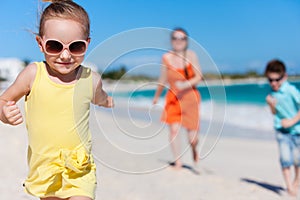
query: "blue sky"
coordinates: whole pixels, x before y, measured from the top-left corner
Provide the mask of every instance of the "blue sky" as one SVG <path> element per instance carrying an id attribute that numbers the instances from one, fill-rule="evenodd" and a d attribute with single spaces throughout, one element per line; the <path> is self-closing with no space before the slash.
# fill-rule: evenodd
<path id="1" fill-rule="evenodd" d="M 267 61 L 274 58 L 280 58 L 286 63 L 290 74 L 300 73 L 300 0 L 294 0 L 196 0 L 124 0 L 77 0 L 76 2 L 84 7 L 89 13 L 91 20 L 91 34 L 92 42 L 89 48 L 90 53 L 96 48 L 101 48 L 101 44 L 117 35 L 132 30 L 147 27 L 155 27 L 165 29 L 171 29 L 178 26 L 185 28 L 194 42 L 202 46 L 221 72 L 241 72 L 252 70 L 262 72 Z M 1 21 L 0 34 L 1 45 L 0 50 L 0 57 L 16 57 L 22 59 L 28 59 L 32 61 L 44 59 L 39 51 L 31 31 L 36 32 L 38 7 L 45 5 L 37 0 L 11 0 L 1 2 L 1 8 L 0 17 Z M 159 62 L 159 57 L 163 52 L 157 51 L 148 57 Z M 132 60 L 139 60 L 143 56 L 142 52 L 131 56 Z M 204 72 L 206 70 L 205 65 L 201 63 L 202 58 L 198 56 Z M 135 65 L 127 60 L 126 66 Z M 122 48 L 115 43 L 113 49 Z M 155 38 L 161 40 L 167 38 Z M 136 37 L 145 37 L 141 35 Z"/>

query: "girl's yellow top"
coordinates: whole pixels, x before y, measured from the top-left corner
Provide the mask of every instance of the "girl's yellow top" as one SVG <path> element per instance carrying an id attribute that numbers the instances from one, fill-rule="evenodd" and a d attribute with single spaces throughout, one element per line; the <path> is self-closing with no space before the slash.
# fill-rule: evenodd
<path id="1" fill-rule="evenodd" d="M 90 69 L 81 66 L 79 78 L 75 84 L 68 85 L 58 84 L 54 82 L 49 78 L 45 63 L 38 61 L 36 76 L 30 93 L 25 99 L 26 124 L 28 131 L 29 144 L 28 149 L 28 157 L 29 173 L 25 183 L 26 192 L 38 197 L 46 197 L 55 196 L 61 198 L 66 198 L 72 196 L 87 196 L 94 199 L 94 194 L 96 183 L 96 168 L 91 153 L 91 134 L 89 128 L 89 119 L 90 105 L 93 95 L 92 73 Z"/>

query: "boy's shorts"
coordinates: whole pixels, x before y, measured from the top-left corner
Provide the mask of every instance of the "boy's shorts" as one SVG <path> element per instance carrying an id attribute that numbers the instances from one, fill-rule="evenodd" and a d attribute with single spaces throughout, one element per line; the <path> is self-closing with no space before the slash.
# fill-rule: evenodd
<path id="1" fill-rule="evenodd" d="M 291 166 L 294 165 L 300 167 L 300 134 L 293 135 L 288 133 L 284 133 L 278 132 L 276 134 L 276 138 L 278 143 L 279 149 L 280 159 L 280 163 L 282 168 L 286 168 Z"/>

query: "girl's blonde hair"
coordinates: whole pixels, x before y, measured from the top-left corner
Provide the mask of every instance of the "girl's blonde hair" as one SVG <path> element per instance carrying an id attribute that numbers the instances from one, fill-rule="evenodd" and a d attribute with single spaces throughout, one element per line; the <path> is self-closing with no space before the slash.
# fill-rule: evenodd
<path id="1" fill-rule="evenodd" d="M 89 17 L 85 9 L 71 0 L 42 0 L 45 2 L 51 2 L 51 4 L 45 8 L 41 15 L 40 19 L 39 28 L 39 36 L 43 36 L 45 31 L 45 22 L 50 19 L 68 19 L 73 20 L 81 24 L 86 37 L 87 38 L 89 38 L 90 34 L 90 22 Z"/>

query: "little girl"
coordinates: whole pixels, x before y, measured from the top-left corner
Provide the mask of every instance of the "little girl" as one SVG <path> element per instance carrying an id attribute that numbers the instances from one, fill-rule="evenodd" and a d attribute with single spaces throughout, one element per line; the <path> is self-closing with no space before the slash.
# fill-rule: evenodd
<path id="1" fill-rule="evenodd" d="M 106 107 L 113 107 L 113 100 L 103 91 L 100 75 L 81 65 L 90 41 L 89 35 L 90 31 L 90 24 L 88 15 L 84 9 L 73 1 L 53 1 L 42 13 L 40 21 L 39 32 L 36 38 L 39 47 L 45 58 L 45 62 L 36 62 L 28 65 L 19 75 L 15 81 L 0 97 L 0 121 L 12 125 L 18 125 L 24 121 L 16 102 L 25 95 L 25 104 L 26 124 L 29 140 L 28 155 L 29 173 L 24 185 L 28 193 L 43 200 L 57 200 L 61 199 L 78 200 L 89 200 L 95 198 L 96 178 L 96 167 L 91 154 L 91 136 L 89 128 L 89 121 L 90 103 Z"/>

